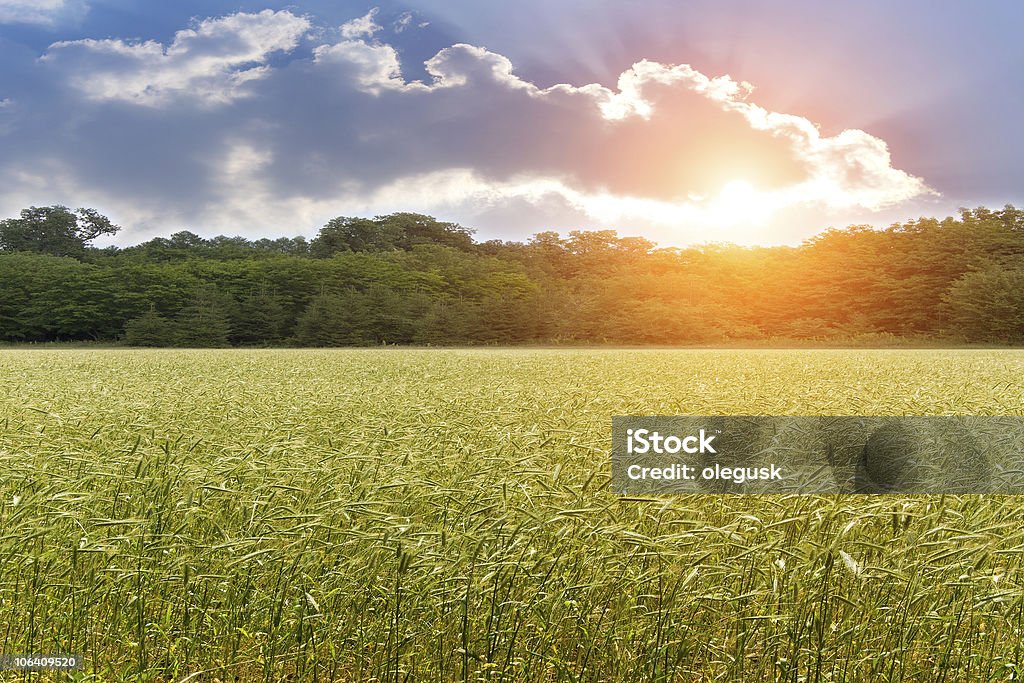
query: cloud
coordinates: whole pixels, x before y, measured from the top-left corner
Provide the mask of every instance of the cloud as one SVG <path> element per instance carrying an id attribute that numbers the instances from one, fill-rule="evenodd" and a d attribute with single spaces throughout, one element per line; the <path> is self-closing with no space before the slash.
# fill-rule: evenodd
<path id="1" fill-rule="evenodd" d="M 310 27 L 308 19 L 283 11 L 265 10 L 256 14 L 239 13 L 226 17 L 201 21 L 194 28 L 178 31 L 169 47 L 154 41 L 130 42 L 114 39 L 68 41 L 55 43 L 41 59 L 63 74 L 70 85 L 92 100 L 122 100 L 155 107 L 174 97 L 193 98 L 207 104 L 224 104 L 242 95 L 242 85 L 265 76 L 267 59 L 273 52 L 293 50 Z"/>
<path id="2" fill-rule="evenodd" d="M 62 17 L 79 15 L 85 11 L 85 4 L 71 0 L 0 0 L 0 24 L 7 23 L 19 23 L 52 26 Z"/>
<path id="3" fill-rule="evenodd" d="M 414 13 L 407 11 L 400 15 L 393 23 L 393 29 L 395 33 L 401 33 L 411 25 L 414 19 Z"/>
<path id="4" fill-rule="evenodd" d="M 377 32 L 383 28 L 375 22 L 375 17 L 378 12 L 378 8 L 373 8 L 365 15 L 359 18 L 351 20 L 340 27 L 340 33 L 342 37 L 349 40 L 372 37 Z"/>
<path id="5" fill-rule="evenodd" d="M 885 141 L 858 130 L 846 130 L 834 136 L 823 136 L 817 126 L 803 117 L 770 111 L 750 101 L 754 86 L 722 76 L 713 79 L 686 65 L 673 66 L 642 60 L 621 75 L 615 90 L 594 84 L 579 86 L 562 84 L 543 89 L 518 77 L 507 57 L 464 43 L 442 50 L 425 64 L 432 83 L 403 80 L 397 51 L 389 45 L 361 40 L 350 40 L 317 48 L 317 64 L 339 66 L 339 80 L 362 91 L 378 95 L 388 89 L 396 99 L 387 109 L 414 108 L 413 121 L 401 121 L 396 130 L 429 126 L 446 144 L 437 146 L 438 162 L 446 157 L 457 166 L 493 170 L 492 175 L 534 173 L 538 178 L 559 179 L 574 203 L 579 203 L 579 191 L 623 197 L 622 206 L 648 207 L 651 215 L 682 217 L 701 214 L 698 198 L 711 198 L 704 208 L 712 206 L 729 183 L 750 183 L 758 189 L 743 199 L 760 203 L 768 212 L 798 204 L 820 204 L 835 209 L 855 207 L 877 210 L 932 192 L 922 180 L 894 167 Z M 630 200 L 646 199 L 673 203 L 677 211 Z M 472 138 L 472 153 L 462 156 L 455 153 L 460 143 Z"/>
<path id="6" fill-rule="evenodd" d="M 408 87 L 401 75 L 401 68 L 398 53 L 392 46 L 384 44 L 371 44 L 365 40 L 344 40 L 334 44 L 318 46 L 313 53 L 314 63 L 318 65 L 332 65 L 344 72 L 347 79 L 361 91 L 372 94 L 379 94 L 382 89 L 402 90 Z"/>
<path id="7" fill-rule="evenodd" d="M 489 220 L 520 237 L 540 228 L 609 227 L 658 235 L 667 242 L 718 240 L 756 241 L 773 219 L 814 211 L 819 216 L 877 211 L 930 195 L 926 182 L 894 166 L 886 142 L 859 129 L 827 135 L 809 119 L 759 106 L 755 87 L 726 76 L 707 76 L 691 66 L 640 60 L 621 74 L 615 86 L 564 83 L 544 88 L 519 75 L 509 58 L 478 46 L 456 43 L 426 61 L 424 80 L 404 76 L 398 47 L 383 40 L 374 10 L 339 27 L 333 39 L 304 52 L 295 49 L 312 28 L 310 18 L 270 10 L 205 20 L 176 34 L 171 43 L 88 40 L 55 43 L 40 60 L 33 93 L 11 93 L 16 112 L 1 130 L 6 151 L 0 163 L 0 210 L 11 212 L 29 203 L 103 204 L 138 235 L 189 227 L 199 232 L 266 234 L 311 230 L 334 215 L 418 210 L 457 220 Z M 270 63 L 275 51 L 287 57 Z"/>

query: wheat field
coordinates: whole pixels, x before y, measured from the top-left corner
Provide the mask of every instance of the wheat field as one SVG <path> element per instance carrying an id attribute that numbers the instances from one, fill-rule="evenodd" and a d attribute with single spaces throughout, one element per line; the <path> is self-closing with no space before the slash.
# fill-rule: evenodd
<path id="1" fill-rule="evenodd" d="M 1009 496 L 683 496 L 640 499 L 609 492 L 611 416 L 628 414 L 921 415 L 1024 415 L 1024 351 L 669 350 L 36 350 L 0 350 L 0 653 L 76 653 L 83 664 L 74 674 L 32 674 L 32 680 L 145 681 L 425 681 L 1004 680 L 1016 678 L 1024 636 L 1024 504 Z"/>

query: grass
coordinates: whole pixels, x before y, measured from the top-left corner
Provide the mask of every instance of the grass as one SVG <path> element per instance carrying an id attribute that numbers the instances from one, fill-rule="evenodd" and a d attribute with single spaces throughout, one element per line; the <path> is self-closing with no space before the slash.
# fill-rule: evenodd
<path id="1" fill-rule="evenodd" d="M 463 681 L 1008 680 L 1022 666 L 1024 505 L 1009 497 L 875 497 L 685 496 L 627 500 L 610 493 L 610 419 L 613 414 L 1020 414 L 1024 405 L 1024 351 L 536 350 L 169 351 L 19 350 L 0 352 L 0 653 L 79 652 L 86 663 L 74 678 L 93 681 L 459 680 Z"/>

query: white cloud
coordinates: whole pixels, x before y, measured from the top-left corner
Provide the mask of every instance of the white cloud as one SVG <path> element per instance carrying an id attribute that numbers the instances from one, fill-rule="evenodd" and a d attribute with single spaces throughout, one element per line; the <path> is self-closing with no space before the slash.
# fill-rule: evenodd
<path id="1" fill-rule="evenodd" d="M 401 33 L 405 30 L 412 24 L 414 17 L 413 13 L 407 11 L 398 17 L 393 24 L 393 29 L 395 33 Z"/>
<path id="2" fill-rule="evenodd" d="M 76 16 L 85 10 L 84 5 L 76 0 L 0 0 L 0 23 L 22 23 L 52 26 L 61 18 L 68 15 Z"/>
<path id="3" fill-rule="evenodd" d="M 340 27 L 340 32 L 343 38 L 351 40 L 366 37 L 372 37 L 372 35 L 383 28 L 375 22 L 375 18 L 378 12 L 378 8 L 373 8 L 365 15 L 359 18 L 347 22 Z"/>
<path id="4" fill-rule="evenodd" d="M 132 43 L 114 39 L 66 41 L 53 44 L 42 59 L 62 71 L 72 85 L 92 100 L 122 100 L 150 106 L 160 105 L 173 97 L 194 98 L 206 104 L 223 104 L 243 95 L 242 85 L 265 76 L 267 59 L 272 52 L 293 50 L 310 27 L 308 19 L 283 11 L 265 10 L 256 14 L 239 13 L 221 18 L 203 20 L 191 29 L 178 31 L 169 47 L 154 41 Z"/>
<path id="5" fill-rule="evenodd" d="M 345 40 L 335 44 L 318 46 L 314 51 L 314 63 L 321 65 L 331 64 L 342 65 L 350 69 L 358 89 L 368 93 L 377 94 L 383 89 L 401 90 L 407 86 L 401 75 L 400 61 L 397 52 L 393 47 L 383 44 L 373 44 L 360 40 Z"/>
<path id="6" fill-rule="evenodd" d="M 513 65 L 509 59 L 504 56 L 479 47 L 466 44 L 457 44 L 440 51 L 432 58 L 425 63 L 427 72 L 434 78 L 433 88 L 464 86 L 471 82 L 492 81 L 512 90 L 522 90 L 532 95 L 538 95 L 543 92 L 533 84 L 522 80 L 513 73 Z"/>

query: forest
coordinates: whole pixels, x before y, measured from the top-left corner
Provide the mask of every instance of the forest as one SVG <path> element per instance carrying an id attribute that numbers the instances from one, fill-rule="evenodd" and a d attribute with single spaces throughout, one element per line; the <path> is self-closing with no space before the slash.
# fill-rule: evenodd
<path id="1" fill-rule="evenodd" d="M 795 247 L 746 247 L 713 243 L 685 248 L 660 248 L 644 238 L 620 236 L 611 230 L 538 233 L 526 242 L 476 241 L 472 229 L 419 214 L 399 213 L 372 218 L 340 217 L 329 221 L 314 238 L 250 239 L 220 236 L 207 239 L 186 230 L 130 247 L 95 248 L 92 241 L 120 230 L 97 210 L 34 206 L 0 222 L 0 342 L 90 342 L 183 347 L 541 344 L 696 345 L 741 342 L 772 344 L 973 343 L 1024 344 L 1024 211 L 1009 205 L 1000 210 L 962 209 L 957 217 L 917 219 L 882 229 L 859 225 L 827 230 Z"/>

